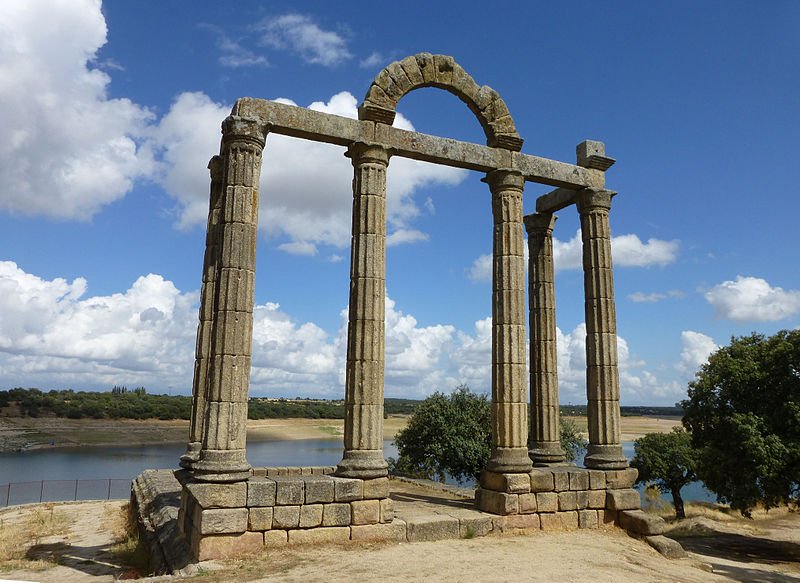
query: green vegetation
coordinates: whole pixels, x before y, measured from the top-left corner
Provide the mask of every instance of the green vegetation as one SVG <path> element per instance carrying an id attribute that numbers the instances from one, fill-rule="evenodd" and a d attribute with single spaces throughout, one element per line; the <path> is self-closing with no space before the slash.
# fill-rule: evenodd
<path id="1" fill-rule="evenodd" d="M 588 445 L 588 441 L 582 437 L 577 425 L 573 420 L 566 418 L 562 415 L 560 419 L 560 441 L 568 462 L 576 462 L 584 453 Z"/>
<path id="2" fill-rule="evenodd" d="M 784 331 L 769 337 L 759 334 L 732 338 L 731 343 L 710 356 L 689 386 L 688 399 L 681 403 L 685 411 L 683 425 L 691 431 L 693 444 L 699 453 L 697 474 L 720 499 L 747 516 L 758 503 L 767 508 L 800 501 L 800 330 Z"/>
<path id="3" fill-rule="evenodd" d="M 652 485 L 662 492 L 671 494 L 677 518 L 681 519 L 685 518 L 684 502 L 681 496 L 682 487 L 696 480 L 696 470 L 697 454 L 692 446 L 691 435 L 677 426 L 671 433 L 648 433 L 634 442 L 635 454 L 630 466 L 639 470 L 637 482 Z"/>

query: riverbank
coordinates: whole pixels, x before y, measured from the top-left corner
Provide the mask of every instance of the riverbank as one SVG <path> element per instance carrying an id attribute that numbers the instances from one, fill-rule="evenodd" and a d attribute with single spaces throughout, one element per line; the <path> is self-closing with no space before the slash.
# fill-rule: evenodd
<path id="1" fill-rule="evenodd" d="M 129 420 L 46 418 L 28 418 L 0 417 L 0 452 L 66 447 L 102 447 L 147 445 L 171 443 L 186 443 L 190 423 L 180 420 Z M 337 439 L 343 437 L 343 421 L 334 419 L 265 419 L 248 421 L 247 438 L 251 442 L 266 441 L 310 439 Z M 673 426 L 681 424 L 679 418 L 621 417 L 622 441 L 631 441 L 648 432 L 669 432 Z M 391 439 L 407 425 L 409 415 L 393 415 L 384 420 L 384 439 Z M 573 417 L 579 429 L 585 432 L 587 423 L 585 417 Z"/>

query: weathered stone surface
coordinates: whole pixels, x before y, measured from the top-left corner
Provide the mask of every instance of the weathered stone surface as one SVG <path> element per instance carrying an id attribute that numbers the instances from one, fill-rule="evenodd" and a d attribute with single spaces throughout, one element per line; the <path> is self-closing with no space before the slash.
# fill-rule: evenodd
<path id="1" fill-rule="evenodd" d="M 273 513 L 273 529 L 294 529 L 299 527 L 300 511 L 300 506 L 275 506 Z"/>
<path id="2" fill-rule="evenodd" d="M 272 529 L 273 513 L 273 507 L 255 507 L 249 509 L 248 530 L 253 531 L 264 531 Z"/>
<path id="3" fill-rule="evenodd" d="M 299 528 L 311 528 L 320 526 L 322 524 L 323 508 L 323 504 L 307 504 L 300 507 Z"/>
<path id="4" fill-rule="evenodd" d="M 591 490 L 588 494 L 588 508 L 595 509 L 604 509 L 606 505 L 606 490 Z"/>
<path id="5" fill-rule="evenodd" d="M 559 530 L 563 529 L 563 524 L 560 518 L 557 513 L 553 512 L 546 512 L 538 514 L 540 521 L 540 525 L 542 530 L 550 531 L 555 530 Z"/>
<path id="6" fill-rule="evenodd" d="M 506 532 L 519 530 L 536 529 L 540 528 L 540 514 L 516 514 L 518 515 L 500 516 L 496 517 L 492 520 L 493 524 L 493 529 L 498 532 Z"/>
<path id="7" fill-rule="evenodd" d="M 334 503 L 330 504 L 325 504 L 323 508 L 323 517 L 322 526 L 349 526 L 351 523 L 351 505 L 348 503 Z"/>
<path id="8" fill-rule="evenodd" d="M 388 477 L 380 477 L 382 478 L 368 479 L 363 480 L 363 498 L 368 500 L 373 499 L 387 498 L 389 495 L 389 481 Z"/>
<path id="9" fill-rule="evenodd" d="M 599 525 L 598 520 L 598 515 L 596 510 L 578 510 L 578 518 L 579 528 L 598 528 Z"/>
<path id="10" fill-rule="evenodd" d="M 577 500 L 576 493 L 572 491 L 564 491 L 558 493 L 558 511 L 570 511 L 578 509 Z"/>
<path id="11" fill-rule="evenodd" d="M 383 523 L 390 523 L 393 521 L 395 513 L 394 510 L 393 502 L 390 498 L 380 499 L 380 511 L 381 515 L 380 520 Z"/>
<path id="12" fill-rule="evenodd" d="M 595 470 L 591 469 L 593 470 L 588 470 L 589 475 L 590 487 L 591 490 L 606 490 L 606 476 L 605 471 L 601 470 Z"/>
<path id="13" fill-rule="evenodd" d="M 199 520 L 195 520 L 195 526 L 202 535 L 215 534 L 226 534 L 241 533 L 247 531 L 248 517 L 248 512 L 247 508 L 214 508 L 201 511 Z"/>
<path id="14" fill-rule="evenodd" d="M 519 512 L 518 499 L 518 495 L 514 494 L 509 494 L 492 490 L 482 489 L 480 497 L 480 508 L 485 511 L 495 514 L 502 515 L 515 514 Z"/>
<path id="15" fill-rule="evenodd" d="M 481 471 L 480 483 L 483 488 L 500 492 L 511 493 L 523 493 L 530 492 L 530 478 L 528 474 L 519 474 L 501 473 L 489 471 Z"/>
<path id="16" fill-rule="evenodd" d="M 600 527 L 613 527 L 616 521 L 617 513 L 615 510 L 607 509 L 597 509 L 598 519 L 598 523 Z"/>
<path id="17" fill-rule="evenodd" d="M 576 496 L 576 504 L 578 509 L 585 509 L 589 507 L 589 497 L 590 491 L 579 491 L 575 492 Z"/>
<path id="18" fill-rule="evenodd" d="M 407 542 L 406 531 L 406 523 L 401 520 L 396 520 L 389 524 L 381 524 L 355 525 L 351 527 L 351 540 L 356 541 L 376 541 L 403 542 Z"/>
<path id="19" fill-rule="evenodd" d="M 471 538 L 475 536 L 485 536 L 493 530 L 493 518 L 489 516 L 481 516 L 477 517 L 459 517 L 459 534 L 461 538 Z"/>
<path id="20" fill-rule="evenodd" d="M 288 534 L 286 530 L 271 530 L 263 533 L 264 535 L 264 546 L 267 547 L 282 546 L 288 544 Z"/>
<path id="21" fill-rule="evenodd" d="M 257 532 L 246 532 L 235 535 L 219 535 L 198 537 L 192 549 L 197 561 L 203 561 L 236 557 L 259 553 L 263 550 L 264 542 L 263 534 Z"/>
<path id="22" fill-rule="evenodd" d="M 641 510 L 621 510 L 618 514 L 619 525 L 627 531 L 642 535 L 661 535 L 666 529 L 666 523 L 661 517 L 647 513 Z"/>
<path id="23" fill-rule="evenodd" d="M 684 558 L 688 555 L 679 542 L 662 535 L 644 537 L 648 544 L 664 556 L 671 559 Z"/>
<path id="24" fill-rule="evenodd" d="M 458 519 L 452 517 L 439 515 L 432 515 L 430 516 L 420 516 L 412 518 L 407 521 L 407 538 L 409 542 L 428 541 L 459 538 L 460 534 L 459 523 Z"/>
<path id="25" fill-rule="evenodd" d="M 631 489 L 620 489 L 618 490 L 607 490 L 606 503 L 606 508 L 613 510 L 628 510 L 639 509 L 641 505 L 640 495 L 638 491 Z"/>
<path id="26" fill-rule="evenodd" d="M 614 470 L 606 470 L 605 475 L 606 487 L 609 489 L 615 489 L 632 488 L 638 476 L 638 469 L 630 467 L 629 468 Z"/>
<path id="27" fill-rule="evenodd" d="M 558 494 L 554 492 L 538 492 L 536 497 L 538 512 L 556 512 L 558 509 Z"/>
<path id="28" fill-rule="evenodd" d="M 559 492 L 569 490 L 569 470 L 566 468 L 553 468 L 552 472 L 554 480 L 554 491 Z"/>
<path id="29" fill-rule="evenodd" d="M 260 477 L 252 477 L 247 482 L 247 506 L 252 507 L 261 507 L 274 506 L 276 501 L 276 484 L 274 480 Z"/>
<path id="30" fill-rule="evenodd" d="M 550 492 L 554 491 L 554 481 L 552 472 L 549 470 L 534 468 L 529 474 L 531 485 L 531 492 Z"/>
<path id="31" fill-rule="evenodd" d="M 231 484 L 191 483 L 186 484 L 185 488 L 191 495 L 199 506 L 204 509 L 213 508 L 240 508 L 246 506 L 247 500 L 247 484 L 243 482 Z"/>
<path id="32" fill-rule="evenodd" d="M 589 481 L 589 476 L 588 471 L 580 469 L 569 470 L 569 489 L 574 491 L 583 490 L 588 490 L 590 486 Z"/>
<path id="33" fill-rule="evenodd" d="M 537 512 L 538 508 L 536 497 L 536 493 L 527 493 L 523 494 L 520 494 L 518 498 L 519 512 L 521 514 L 527 514 Z"/>
<path id="34" fill-rule="evenodd" d="M 325 528 L 317 528 L 305 530 L 292 530 L 288 531 L 288 540 L 289 544 L 328 544 L 332 543 L 343 544 L 350 540 L 350 527 L 327 527 Z"/>
<path id="35" fill-rule="evenodd" d="M 321 475 L 313 475 L 304 479 L 305 500 L 305 504 L 329 503 L 334 501 L 334 479 L 330 477 Z"/>
<path id="36" fill-rule="evenodd" d="M 352 479 L 335 477 L 334 480 L 335 491 L 334 498 L 336 502 L 348 502 L 363 499 L 363 481 L 359 479 Z"/>
<path id="37" fill-rule="evenodd" d="M 277 476 L 272 478 L 276 484 L 276 505 L 300 505 L 305 502 L 304 489 L 304 482 L 302 479 L 289 476 Z"/>
<path id="38" fill-rule="evenodd" d="M 577 529 L 579 526 L 579 517 L 578 512 L 573 510 L 573 511 L 558 512 L 557 515 L 561 523 L 563 528 L 568 530 Z"/>
<path id="39" fill-rule="evenodd" d="M 352 515 L 351 524 L 356 525 L 376 524 L 380 522 L 380 500 L 366 500 L 354 501 L 350 503 Z"/>

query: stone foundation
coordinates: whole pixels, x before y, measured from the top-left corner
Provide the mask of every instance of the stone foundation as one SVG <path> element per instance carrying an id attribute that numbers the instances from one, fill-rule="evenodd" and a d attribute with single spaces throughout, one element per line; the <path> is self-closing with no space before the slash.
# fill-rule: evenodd
<path id="1" fill-rule="evenodd" d="M 178 524 L 196 561 L 257 552 L 262 546 L 292 542 L 340 542 L 363 537 L 370 530 L 390 529 L 394 514 L 387 478 L 363 479 L 330 476 L 334 468 L 258 468 L 247 481 L 225 484 L 188 481 L 182 487 Z"/>

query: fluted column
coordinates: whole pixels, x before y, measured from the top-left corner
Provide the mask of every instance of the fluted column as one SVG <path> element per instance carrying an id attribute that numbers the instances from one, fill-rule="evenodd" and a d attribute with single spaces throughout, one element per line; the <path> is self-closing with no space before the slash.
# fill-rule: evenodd
<path id="1" fill-rule="evenodd" d="M 491 189 L 494 224 L 493 247 L 492 345 L 492 451 L 486 470 L 509 473 L 529 471 L 532 465 L 528 455 L 527 441 L 528 427 L 526 388 L 525 341 L 525 306 L 522 201 L 524 178 L 518 171 L 496 170 L 487 174 L 485 180 Z"/>
<path id="2" fill-rule="evenodd" d="M 576 202 L 580 214 L 583 250 L 586 336 L 587 383 L 589 443 L 584 462 L 586 467 L 601 469 L 627 468 L 627 461 L 622 451 L 620 429 L 620 402 L 615 309 L 609 219 L 611 200 L 616 193 L 608 190 L 587 189 L 579 193 Z"/>
<path id="3" fill-rule="evenodd" d="M 195 478 L 203 481 L 228 482 L 248 479 L 250 467 L 246 459 L 246 431 L 253 320 L 255 263 L 258 217 L 258 190 L 263 148 L 265 143 L 265 126 L 256 120 L 230 116 L 224 121 L 221 154 L 224 166 L 223 190 L 218 231 L 218 259 L 214 294 L 207 378 L 206 406 L 200 460 L 193 465 Z"/>
<path id="4" fill-rule="evenodd" d="M 557 369 L 557 336 L 556 331 L 553 250 L 552 235 L 556 217 L 550 213 L 537 213 L 523 217 L 528 237 L 529 260 L 528 279 L 530 353 L 530 412 L 529 455 L 535 465 L 554 464 L 564 462 L 566 458 L 560 442 L 558 382 Z"/>
<path id="5" fill-rule="evenodd" d="M 221 156 L 213 156 L 210 161 L 208 167 L 211 176 L 210 199 L 207 227 L 206 244 L 203 267 L 202 282 L 193 379 L 192 403 L 189 439 L 186 452 L 181 456 L 180 466 L 191 470 L 194 463 L 198 461 L 202 442 L 202 429 L 205 416 L 208 366 L 211 344 L 211 335 L 213 328 L 213 310 L 219 250 L 219 226 L 222 202 L 223 162 Z"/>
<path id="6" fill-rule="evenodd" d="M 383 455 L 384 368 L 385 354 L 385 314 L 386 174 L 389 158 L 388 150 L 380 146 L 356 142 L 348 148 L 348 154 L 354 167 L 350 286 L 345 391 L 345 414 L 344 453 L 336 473 L 340 476 L 366 478 L 387 476 L 387 464 Z"/>

